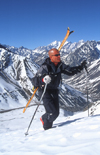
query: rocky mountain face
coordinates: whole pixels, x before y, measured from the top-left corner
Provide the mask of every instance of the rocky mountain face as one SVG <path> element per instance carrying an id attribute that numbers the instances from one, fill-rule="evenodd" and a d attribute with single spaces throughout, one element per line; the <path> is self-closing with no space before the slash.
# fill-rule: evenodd
<path id="1" fill-rule="evenodd" d="M 88 88 L 88 93 L 91 97 L 93 102 L 99 100 L 100 98 L 100 42 L 90 41 L 85 42 L 82 46 L 71 53 L 63 60 L 72 66 L 74 66 L 81 63 L 82 61 L 82 60 L 86 59 L 87 61 L 88 71 L 88 75 L 85 70 L 84 73 L 78 74 L 73 77 L 67 77 L 67 79 L 64 75 L 65 80 L 64 82 L 72 86 L 76 89 L 77 89 L 82 92 L 85 92 L 85 94 Z"/>
<path id="2" fill-rule="evenodd" d="M 42 63 L 43 63 L 44 59 L 48 57 L 48 51 L 52 48 L 58 48 L 60 44 L 60 42 L 55 41 L 47 46 L 39 47 L 33 50 L 28 49 L 23 47 L 17 48 L 5 45 L 0 45 L 0 82 L 1 80 L 0 89 L 0 109 L 4 109 L 21 106 L 24 105 L 24 107 L 31 96 L 33 92 L 32 89 L 32 79 L 37 71 L 37 70 Z M 63 75 L 62 74 L 63 79 L 63 83 L 62 86 L 59 86 L 60 93 L 59 94 L 60 106 L 70 111 L 75 111 L 82 110 L 87 107 L 87 89 L 88 91 L 88 98 L 89 98 L 88 102 L 89 106 L 91 106 L 93 102 L 100 100 L 100 41 L 96 42 L 97 41 L 89 41 L 85 42 L 82 40 L 77 43 L 66 42 L 60 52 L 61 54 L 62 61 L 71 66 L 79 65 L 84 59 L 86 59 L 88 63 L 88 74 L 84 71 L 76 75 L 71 77 Z M 38 96 L 38 92 L 36 95 Z"/>

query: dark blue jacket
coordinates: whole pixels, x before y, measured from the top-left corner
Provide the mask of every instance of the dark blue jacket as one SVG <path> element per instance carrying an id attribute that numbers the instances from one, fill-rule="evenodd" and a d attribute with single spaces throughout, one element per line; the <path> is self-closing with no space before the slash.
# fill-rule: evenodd
<path id="1" fill-rule="evenodd" d="M 45 75 L 50 75 L 51 79 L 52 79 L 50 83 L 47 85 L 47 89 L 57 89 L 60 83 L 61 79 L 61 73 L 63 73 L 70 76 L 74 75 L 81 71 L 83 68 L 83 66 L 82 65 L 74 67 L 70 67 L 70 66 L 65 64 L 62 62 L 60 62 L 56 67 L 53 62 L 51 62 L 50 58 L 47 58 L 43 64 L 41 66 L 37 72 L 35 76 L 32 80 L 34 86 L 37 87 L 41 87 L 45 84 L 44 83 L 42 80 Z"/>

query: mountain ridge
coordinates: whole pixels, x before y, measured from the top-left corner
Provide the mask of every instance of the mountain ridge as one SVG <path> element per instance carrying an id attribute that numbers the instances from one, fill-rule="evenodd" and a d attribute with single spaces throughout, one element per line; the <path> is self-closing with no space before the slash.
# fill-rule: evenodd
<path id="1" fill-rule="evenodd" d="M 60 42 L 55 41 L 50 44 L 46 46 L 36 48 L 33 50 L 28 49 L 21 46 L 20 48 L 16 48 L 11 46 L 5 46 L 0 44 L 0 79 L 5 78 L 3 77 L 4 75 L 7 80 L 8 78 L 9 83 L 15 85 L 15 88 L 12 89 L 12 93 L 14 90 L 18 94 L 12 96 L 17 96 L 18 101 L 13 97 L 10 105 L 11 105 L 13 100 L 15 103 L 15 99 L 19 104 L 19 99 L 18 99 L 19 93 L 23 97 L 21 98 L 25 100 L 23 104 L 25 105 L 32 94 L 32 78 L 36 73 L 36 72 L 39 67 L 44 61 L 44 59 L 48 57 L 48 51 L 52 48 L 57 48 L 60 44 Z M 100 96 L 99 87 L 100 87 L 99 80 L 100 71 L 99 67 L 100 63 L 99 59 L 100 57 L 100 41 L 96 42 L 97 41 L 89 41 L 85 42 L 82 40 L 77 43 L 66 42 L 61 51 L 60 52 L 62 61 L 67 64 L 72 66 L 80 64 L 84 59 L 86 59 L 88 63 L 88 68 L 90 73 L 89 78 L 90 83 L 91 81 L 91 86 L 95 88 L 95 92 L 91 87 L 87 88 L 95 95 L 96 95 L 95 100 L 92 100 L 90 94 L 89 97 L 89 103 L 90 105 L 94 102 L 98 101 Z M 63 75 L 63 84 L 61 88 L 60 86 L 60 92 L 59 96 L 60 100 L 60 106 L 70 111 L 75 111 L 82 110 L 87 106 L 86 95 L 86 91 L 85 87 L 86 83 L 86 77 L 84 73 L 84 72 L 81 73 L 76 75 L 72 77 L 70 77 Z M 7 93 L 10 94 L 10 90 L 6 91 L 2 85 L 2 89 L 0 93 L 0 104 L 5 101 L 9 106 L 9 102 L 7 101 L 7 97 L 9 101 L 9 98 L 7 94 Z M 95 71 L 94 75 L 91 73 Z M 92 80 L 92 76 L 93 78 L 95 80 Z M 73 89 L 71 88 L 73 85 Z M 20 103 L 22 103 L 21 99 Z M 95 81 L 96 78 L 96 83 Z"/>

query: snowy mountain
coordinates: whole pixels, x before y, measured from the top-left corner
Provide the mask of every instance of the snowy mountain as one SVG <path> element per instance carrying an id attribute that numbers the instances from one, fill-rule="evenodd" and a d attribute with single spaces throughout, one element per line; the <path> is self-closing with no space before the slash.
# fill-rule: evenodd
<path id="1" fill-rule="evenodd" d="M 66 42 L 64 46 L 61 51 L 61 56 L 63 61 L 71 66 L 80 64 L 81 60 L 87 59 L 88 63 L 88 75 L 85 70 L 78 74 L 74 76 L 70 77 L 62 75 L 63 83 L 59 88 L 60 92 L 59 94 L 60 106 L 60 114 L 58 118 L 54 121 L 53 128 L 49 130 L 44 131 L 41 123 L 39 120 L 41 116 L 45 112 L 44 107 L 40 104 L 39 108 L 31 125 L 27 136 L 25 136 L 28 126 L 31 120 L 33 114 L 37 106 L 36 103 L 37 98 L 35 96 L 34 98 L 24 114 L 23 113 L 23 109 L 27 103 L 33 93 L 32 88 L 32 84 L 31 80 L 34 76 L 37 70 L 46 57 L 48 57 L 48 50 L 54 47 L 58 49 L 60 42 L 55 41 L 47 46 L 39 47 L 33 50 L 28 49 L 23 47 L 17 48 L 5 45 L 0 45 L 0 155 L 22 155 L 23 152 L 26 155 L 32 154 L 37 155 L 74 155 L 98 155 L 100 151 L 100 86 L 100 42 L 91 41 L 83 42 L 85 41 L 80 41 L 77 43 Z M 87 89 L 89 98 L 87 105 Z M 37 95 L 38 98 L 38 92 Z"/>
<path id="2" fill-rule="evenodd" d="M 26 104 L 33 92 L 32 89 L 32 84 L 31 80 L 34 76 L 37 70 L 42 63 L 47 56 L 48 58 L 48 51 L 52 48 L 58 48 L 61 42 L 60 42 L 55 41 L 50 44 L 46 46 L 35 48 L 37 49 L 31 50 L 23 47 L 17 48 L 10 46 L 4 45 L 0 45 L 0 81 L 2 81 L 0 85 L 0 108 L 1 110 L 5 109 L 9 109 L 13 107 L 16 107 L 25 106 Z M 88 63 L 88 80 L 90 84 L 88 87 L 89 91 L 89 103 L 90 107 L 92 105 L 94 101 L 98 101 L 100 97 L 100 92 L 99 90 L 100 82 L 99 78 L 100 74 L 100 42 L 93 41 L 89 41 L 85 42 L 82 40 L 77 43 L 66 42 L 61 51 L 60 50 L 62 59 L 65 63 L 70 65 L 72 66 L 80 64 L 82 60 L 87 59 Z M 86 97 L 87 99 L 86 86 L 86 76 L 83 71 L 81 74 L 78 74 L 72 77 L 64 76 L 63 74 L 63 84 L 60 88 L 60 95 L 59 93 L 60 105 L 61 107 L 66 109 L 69 111 L 77 111 L 82 110 L 87 107 L 87 102 Z M 91 96 L 92 93 L 92 98 Z"/>

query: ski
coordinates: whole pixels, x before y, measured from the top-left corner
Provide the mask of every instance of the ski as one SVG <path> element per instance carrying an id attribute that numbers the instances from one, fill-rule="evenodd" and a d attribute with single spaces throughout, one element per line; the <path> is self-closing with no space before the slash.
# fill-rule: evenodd
<path id="1" fill-rule="evenodd" d="M 68 26 L 66 35 L 61 44 L 59 48 L 58 47 L 58 51 L 60 51 L 65 42 L 68 38 L 70 34 L 74 32 L 75 31 L 70 31 L 70 28 Z"/>
<path id="2" fill-rule="evenodd" d="M 38 86 L 34 91 L 32 96 L 31 97 L 23 110 L 23 114 L 26 110 L 26 109 L 31 101 L 35 94 L 38 89 Z"/>

